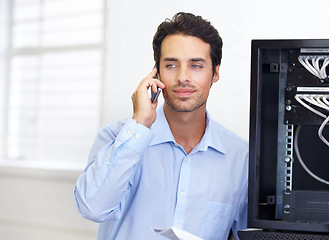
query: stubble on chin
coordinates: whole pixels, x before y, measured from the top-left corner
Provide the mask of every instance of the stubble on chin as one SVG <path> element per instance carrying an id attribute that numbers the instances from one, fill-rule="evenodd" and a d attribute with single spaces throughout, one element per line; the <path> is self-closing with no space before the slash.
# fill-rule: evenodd
<path id="1" fill-rule="evenodd" d="M 179 98 L 179 99 L 172 101 L 168 100 L 167 102 L 166 100 L 166 104 L 171 107 L 174 111 L 179 112 L 192 112 L 201 107 L 206 103 L 206 99 L 205 101 L 201 101 L 201 99 L 193 101 L 190 101 L 194 99 L 186 98 Z"/>

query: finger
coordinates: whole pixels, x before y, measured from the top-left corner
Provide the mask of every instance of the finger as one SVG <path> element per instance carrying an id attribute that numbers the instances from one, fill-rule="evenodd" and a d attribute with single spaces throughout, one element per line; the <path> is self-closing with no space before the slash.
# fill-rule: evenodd
<path id="1" fill-rule="evenodd" d="M 147 77 L 148 78 L 155 78 L 158 71 L 157 72 L 157 68 L 154 68 Z"/>
<path id="2" fill-rule="evenodd" d="M 158 90 L 156 89 L 160 88 L 163 89 L 165 88 L 165 84 L 159 80 L 155 80 L 154 82 L 150 83 L 150 87 L 152 88 L 152 91 L 156 93 Z"/>
<path id="3" fill-rule="evenodd" d="M 162 88 L 160 89 L 164 89 L 166 87 L 164 83 L 162 81 L 158 80 L 156 80 L 157 87 Z"/>
<path id="4" fill-rule="evenodd" d="M 152 90 L 154 93 L 158 92 L 158 86 L 155 81 L 151 86 Z"/>

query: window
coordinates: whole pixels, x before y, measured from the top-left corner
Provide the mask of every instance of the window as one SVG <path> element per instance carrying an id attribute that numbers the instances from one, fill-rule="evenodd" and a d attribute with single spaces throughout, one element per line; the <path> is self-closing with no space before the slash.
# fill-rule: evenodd
<path id="1" fill-rule="evenodd" d="M 9 24 L 10 32 L 9 62 L 8 73 L 7 115 L 5 145 L 5 157 L 9 159 L 47 161 L 80 162 L 85 163 L 91 146 L 100 123 L 102 100 L 102 84 L 104 79 L 105 53 L 105 0 L 13 0 L 10 5 L 11 11 Z"/>

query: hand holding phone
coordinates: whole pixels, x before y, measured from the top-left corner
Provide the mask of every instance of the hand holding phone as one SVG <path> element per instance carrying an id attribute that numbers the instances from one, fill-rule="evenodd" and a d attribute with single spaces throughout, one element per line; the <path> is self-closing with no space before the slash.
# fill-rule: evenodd
<path id="1" fill-rule="evenodd" d="M 141 81 L 137 88 L 134 92 L 131 97 L 133 105 L 133 118 L 136 122 L 148 127 L 152 125 L 156 118 L 156 114 L 157 98 L 160 94 L 160 90 L 166 87 L 160 80 L 156 80 L 157 76 L 156 77 L 157 69 L 153 69 L 151 73 L 145 78 Z M 157 92 L 153 94 L 150 99 L 150 88 L 156 88 Z M 154 101 L 154 103 L 151 102 Z"/>
<path id="2" fill-rule="evenodd" d="M 154 103 L 156 102 L 161 92 L 161 88 L 157 87 L 157 91 L 155 94 L 151 88 L 151 102 Z M 157 80 L 158 78 L 158 72 L 155 77 Z"/>
<path id="3" fill-rule="evenodd" d="M 161 88 L 160 89 L 158 86 L 157 91 L 156 93 L 154 93 L 152 89 L 151 91 L 151 99 L 152 103 L 155 103 L 157 100 L 161 92 Z"/>

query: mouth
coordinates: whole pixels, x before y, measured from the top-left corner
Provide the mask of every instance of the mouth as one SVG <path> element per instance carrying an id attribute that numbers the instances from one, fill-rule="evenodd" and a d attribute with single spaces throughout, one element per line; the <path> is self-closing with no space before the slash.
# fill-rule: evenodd
<path id="1" fill-rule="evenodd" d="M 196 90 L 189 88 L 176 88 L 178 89 L 174 89 L 173 92 L 180 97 L 188 97 L 192 95 L 192 94 L 196 92 Z"/>

